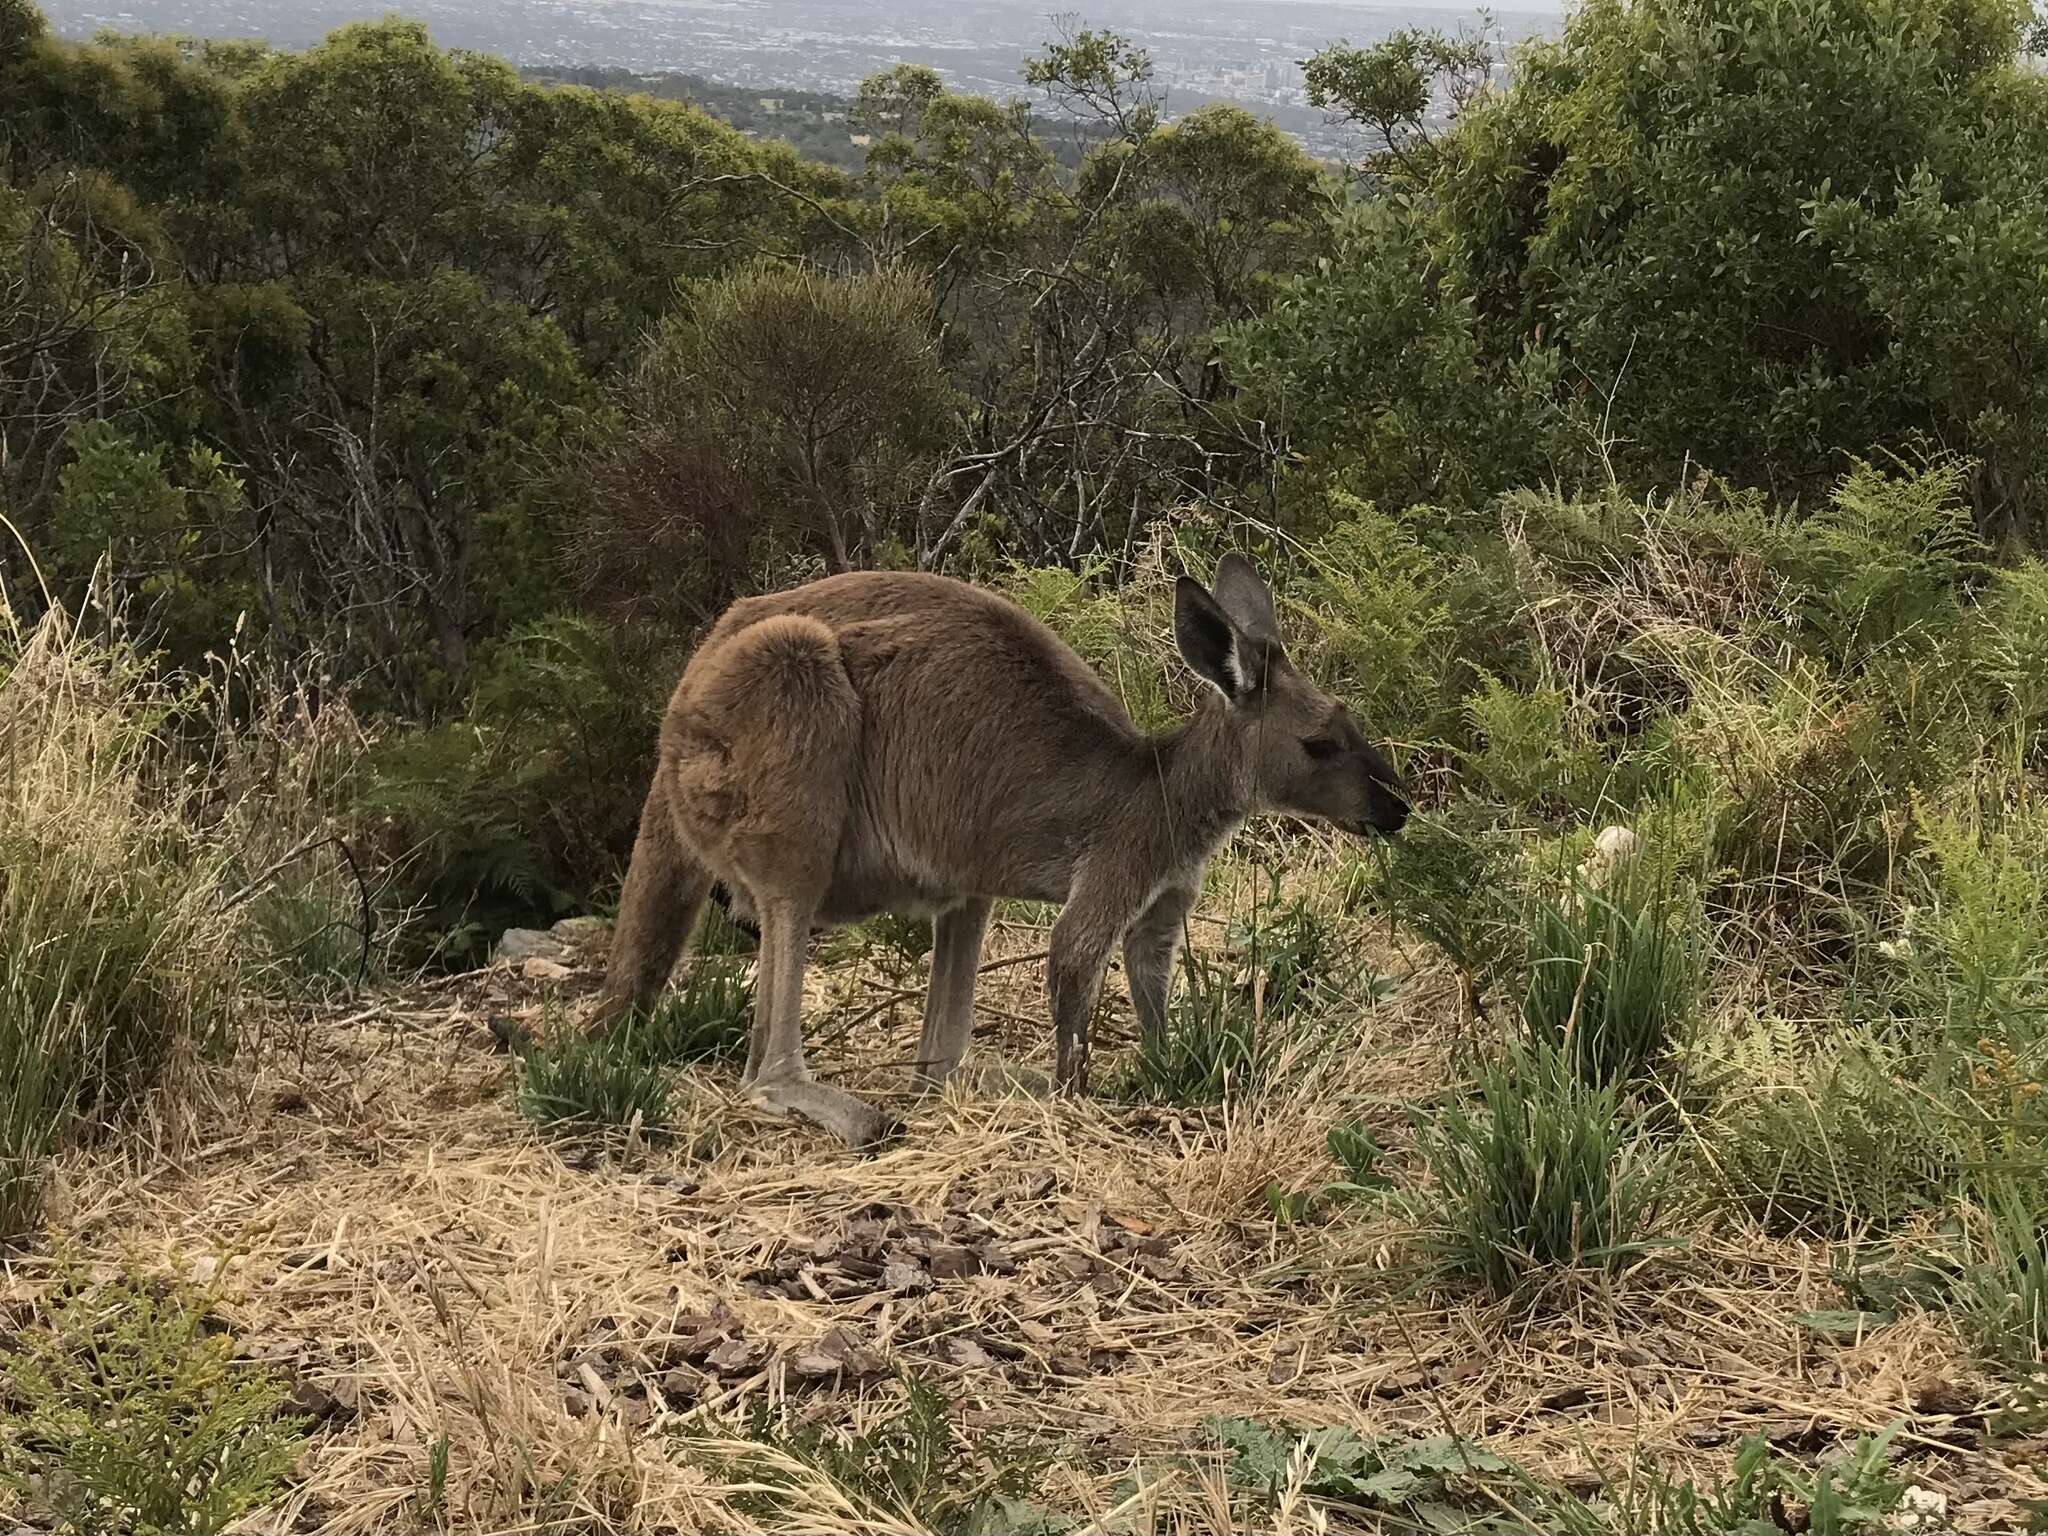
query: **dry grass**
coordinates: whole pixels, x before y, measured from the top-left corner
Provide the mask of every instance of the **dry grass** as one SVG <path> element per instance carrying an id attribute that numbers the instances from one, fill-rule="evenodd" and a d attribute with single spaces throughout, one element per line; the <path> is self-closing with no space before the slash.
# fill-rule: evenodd
<path id="1" fill-rule="evenodd" d="M 1532 1311 L 1429 1290 L 1412 1264 L 1411 1238 L 1391 1216 L 1340 1215 L 1328 1225 L 1276 1225 L 1262 1191 L 1329 1179 L 1324 1128 L 1359 1114 L 1387 1139 L 1398 1178 L 1415 1178 L 1398 1105 L 1441 1087 L 1455 1023 L 1455 984 L 1429 969 L 1363 1017 L 1341 1063 L 1280 1100 L 1204 1113 L 957 1094 L 914 1104 L 908 1140 L 866 1161 L 745 1106 L 726 1072 L 682 1073 L 680 1135 L 660 1144 L 597 1149 L 545 1142 L 513 1111 L 510 1062 L 491 1048 L 490 1015 L 541 1008 L 543 987 L 580 992 L 593 976 L 540 984 L 500 970 L 346 1009 L 309 1007 L 278 1023 L 261 1055 L 218 1070 L 188 1125 L 65 1157 L 52 1207 L 59 1248 L 96 1262 L 205 1273 L 221 1285 L 248 1353 L 284 1363 L 332 1398 L 291 1495 L 250 1530 L 759 1531 L 715 1469 L 726 1440 L 755 1413 L 870 1423 L 900 1399 L 899 1370 L 939 1385 L 969 1440 L 1051 1448 L 1042 1503 L 1151 1530 L 1228 1531 L 1234 1517 L 1218 1469 L 1175 1457 L 1212 1413 L 1350 1426 L 1363 1434 L 1458 1432 L 1580 1491 L 1623 1476 L 1639 1451 L 1674 1469 L 1713 1473 L 1754 1430 L 1806 1455 L 1907 1417 L 1902 1451 L 1914 1480 L 1947 1492 L 1960 1530 L 2013 1529 L 2014 1498 L 2047 1494 L 2037 1446 L 1973 1449 L 1982 1385 L 1944 1322 L 1912 1316 L 1847 1346 L 1814 1337 L 1795 1314 L 1838 1304 L 1824 1248 L 1715 1227 L 1619 1276 L 1562 1283 Z M 818 976 L 813 1019 L 862 1017 L 824 1061 L 869 1092 L 902 1080 L 862 1065 L 910 1055 L 918 1005 L 867 974 Z M 992 969 L 983 994 L 989 1034 L 1013 1055 L 1045 1055 L 1037 964 Z M 824 1533 L 916 1528 L 908 1511 L 885 1521 L 794 1464 L 801 1528 Z M 1288 1500 L 1277 1529 L 1375 1529 L 1371 1517 Z M 56 1255 L 13 1260 L 0 1306 L 36 1291 Z M 448 1444 L 445 1504 L 420 1514 L 433 1446 Z M 1012 926 L 994 936 L 992 960 L 1034 954 L 1044 934 Z"/>

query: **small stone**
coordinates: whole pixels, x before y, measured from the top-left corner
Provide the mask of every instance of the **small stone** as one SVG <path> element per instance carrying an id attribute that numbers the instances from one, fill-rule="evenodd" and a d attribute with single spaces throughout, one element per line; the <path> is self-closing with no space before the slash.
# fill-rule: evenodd
<path id="1" fill-rule="evenodd" d="M 1910 1484 L 1902 1493 L 1898 1509 L 1885 1521 L 1889 1529 L 1905 1532 L 1926 1532 L 1938 1530 L 1946 1526 L 1948 1515 L 1948 1500 L 1943 1492 Z"/>
<path id="2" fill-rule="evenodd" d="M 919 1292 L 931 1289 L 932 1277 L 923 1267 L 912 1262 L 897 1260 L 884 1265 L 883 1281 L 888 1290 L 902 1292 Z"/>
<path id="3" fill-rule="evenodd" d="M 307 1379 L 299 1378 L 284 1403 L 285 1416 L 306 1418 L 316 1425 L 353 1419 L 356 1411 L 353 1403 Z"/>
<path id="4" fill-rule="evenodd" d="M 695 1372 L 678 1368 L 668 1370 L 659 1379 L 659 1388 L 665 1400 L 674 1408 L 685 1408 L 695 1404 L 700 1396 L 704 1379 Z"/>
<path id="5" fill-rule="evenodd" d="M 1298 1343 L 1293 1345 L 1281 1345 L 1275 1352 L 1269 1365 L 1267 1380 L 1270 1385 L 1283 1386 L 1292 1384 L 1301 1377 L 1306 1357 L 1306 1346 Z"/>
<path id="6" fill-rule="evenodd" d="M 790 1360 L 792 1370 L 800 1376 L 813 1379 L 832 1377 L 862 1378 L 879 1374 L 886 1368 L 882 1358 L 843 1328 L 835 1327 L 813 1344 L 797 1352 Z"/>
<path id="7" fill-rule="evenodd" d="M 545 958 L 559 962 L 569 957 L 568 945 L 548 932 L 530 929 L 512 928 L 502 934 L 494 954 L 494 960 L 499 963 L 514 964 L 533 958 Z"/>
<path id="8" fill-rule="evenodd" d="M 1098 1265 L 1092 1256 L 1079 1252 L 1070 1252 L 1061 1255 L 1056 1262 L 1058 1266 L 1070 1279 L 1078 1281 L 1086 1280 L 1096 1272 Z"/>
<path id="9" fill-rule="evenodd" d="M 995 1366 L 996 1360 L 981 1344 L 971 1338 L 955 1337 L 946 1342 L 946 1355 L 953 1364 L 970 1369 L 989 1369 Z"/>
<path id="10" fill-rule="evenodd" d="M 767 1358 L 771 1348 L 765 1341 L 744 1339 L 730 1339 L 710 1351 L 706 1363 L 723 1375 L 742 1374 L 758 1368 Z"/>
<path id="11" fill-rule="evenodd" d="M 520 962 L 519 971 L 524 979 L 536 981 L 561 980 L 573 974 L 570 968 L 556 960 L 543 956 L 535 955 Z"/>

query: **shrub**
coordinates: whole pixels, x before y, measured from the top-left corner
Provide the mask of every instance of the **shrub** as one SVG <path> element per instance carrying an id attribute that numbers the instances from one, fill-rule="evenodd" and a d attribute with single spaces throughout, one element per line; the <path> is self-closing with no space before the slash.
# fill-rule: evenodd
<path id="1" fill-rule="evenodd" d="M 1473 558 L 1469 538 L 1444 539 L 1455 547 L 1435 548 L 1425 541 L 1429 534 L 1446 535 L 1451 516 L 1425 507 L 1398 518 L 1340 490 L 1329 495 L 1330 511 L 1341 520 L 1301 556 L 1305 567 L 1298 589 L 1324 681 L 1348 701 L 1367 730 L 1428 748 L 1463 745 L 1470 737 L 1464 702 L 1480 683 L 1484 667 L 1515 677 L 1526 648 L 1518 613 L 1523 598 L 1505 561 Z"/>
<path id="2" fill-rule="evenodd" d="M 376 828 L 406 904 L 416 909 L 415 958 L 455 964 L 475 962 L 506 926 L 543 925 L 590 901 L 619 877 L 631 849 L 672 671 L 658 644 L 581 619 L 557 618 L 535 624 L 508 639 L 484 669 L 465 721 L 392 738 L 371 757 L 360 796 L 359 813 Z"/>
<path id="3" fill-rule="evenodd" d="M 1442 812 L 1412 816 L 1399 839 L 1383 846 L 1381 872 L 1370 893 L 1394 920 L 1439 948 L 1467 978 L 1476 999 L 1490 985 L 1512 974 L 1519 959 L 1521 925 L 1516 894 L 1520 879 L 1520 861 L 1513 834 L 1501 828 L 1493 811 L 1473 801 L 1460 801 Z"/>
<path id="4" fill-rule="evenodd" d="M 31 632 L 0 628 L 0 1238 L 21 1231 L 35 1216 L 43 1159 L 64 1137 L 116 1114 L 152 1083 L 180 1046 L 224 1040 L 237 968 L 238 918 L 224 909 L 223 851 L 188 827 L 148 777 L 162 746 L 153 733 L 178 700 L 170 686 L 150 681 L 139 659 L 119 642 L 89 643 L 55 612 Z"/>
<path id="5" fill-rule="evenodd" d="M 684 633 L 755 582 L 750 566 L 764 545 L 840 570 L 891 564 L 916 540 L 919 499 L 956 403 L 933 333 L 934 295 L 916 270 L 894 265 L 838 276 L 764 258 L 697 284 L 659 326 L 621 392 L 622 426 L 586 466 L 578 565 L 585 594 L 623 616 L 648 615 Z"/>
<path id="6" fill-rule="evenodd" d="M 1476 1276 L 1497 1294 L 1510 1294 L 1542 1271 L 1562 1267 L 1616 1268 L 1648 1249 L 1668 1180 L 1669 1157 L 1618 1118 L 1616 1088 L 1586 1082 L 1559 1045 L 1515 1040 L 1479 1074 L 1479 1107 L 1454 1103 L 1432 1118 L 1416 1115 L 1421 1153 L 1435 1180 L 1435 1253 L 1447 1271 Z"/>
<path id="7" fill-rule="evenodd" d="M 1745 1029 L 1721 1031 L 1690 1054 L 1706 1107 L 1699 1116 L 1697 1147 L 1728 1199 L 1774 1229 L 1846 1235 L 1868 1225 L 1887 1227 L 1947 1197 L 1963 1174 L 1954 1108 L 1926 1086 L 1930 1073 L 1925 1059 L 1871 1026 L 1817 1036 L 1780 1021 L 1760 1020 Z"/>
<path id="8" fill-rule="evenodd" d="M 8 1369 L 20 1411 L 0 1441 L 4 1479 L 82 1536 L 213 1536 L 268 1499 L 292 1468 L 303 1444 L 304 1422 L 284 1415 L 287 1388 L 261 1368 L 234 1360 L 235 1340 L 215 1325 L 205 1300 L 191 1291 L 128 1277 L 100 1286 L 71 1285 L 59 1291 L 22 1335 Z"/>
<path id="9" fill-rule="evenodd" d="M 1636 1536 L 1649 1531 L 1661 1536 L 1758 1536 L 1782 1529 L 1788 1509 L 1798 1507 L 1806 1517 L 1802 1528 L 1815 1536 L 1879 1536 L 1894 1528 L 1888 1517 L 1899 1508 L 1906 1488 L 1890 1471 L 1890 1446 L 1902 1426 L 1895 1425 L 1878 1434 L 1861 1436 L 1843 1455 L 1817 1468 L 1808 1468 L 1789 1455 L 1775 1452 L 1763 1433 L 1744 1438 L 1725 1481 L 1704 1487 L 1692 1480 L 1678 1482 L 1652 1468 L 1636 1468 L 1625 1478 L 1612 1478 L 1606 1495 L 1594 1503 L 1538 1485 L 1522 1473 L 1541 1513 L 1535 1525 L 1558 1536 Z"/>
<path id="10" fill-rule="evenodd" d="M 1535 1038 L 1561 1048 L 1585 1082 L 1623 1087 L 1640 1082 L 1660 1065 L 1694 1011 L 1699 985 L 1699 956 L 1692 923 L 1680 915 L 1671 892 L 1639 869 L 1622 875 L 1606 890 L 1595 889 L 1576 876 L 1562 901 L 1539 896 L 1534 902 L 1526 955 L 1527 979 L 1521 1002 L 1522 1020 Z"/>
<path id="11" fill-rule="evenodd" d="M 2031 558 L 1993 574 L 1981 605 L 1990 638 L 1982 662 L 1983 672 L 2004 708 L 2006 722 L 2024 760 L 2037 759 L 2048 727 L 2048 563 Z"/>
<path id="12" fill-rule="evenodd" d="M 1002 582 L 1008 595 L 1045 624 L 1078 653 L 1116 694 L 1140 731 L 1159 731 L 1171 726 L 1182 714 L 1171 688 L 1170 611 L 1154 594 L 1132 584 L 1110 592 L 1099 585 L 1108 572 L 1105 564 L 1095 564 L 1077 572 L 1062 568 L 1030 567 L 1013 570 Z"/>
<path id="13" fill-rule="evenodd" d="M 1231 1487 L 1259 1501 L 1269 1515 L 1274 1501 L 1291 1485 L 1314 1497 L 1339 1499 L 1391 1510 L 1410 1509 L 1457 1516 L 1443 1501 L 1471 1478 L 1508 1472 L 1510 1465 L 1499 1457 L 1460 1438 L 1438 1435 L 1414 1438 L 1391 1436 L 1362 1437 L 1340 1425 L 1307 1431 L 1236 1417 L 1211 1417 L 1201 1427 L 1230 1457 L 1224 1471 Z"/>
<path id="14" fill-rule="evenodd" d="M 518 1104 L 525 1116 L 544 1128 L 585 1131 L 635 1127 L 650 1134 L 667 1129 L 670 1117 L 670 1091 L 660 1068 L 648 1060 L 631 1026 L 597 1038 L 572 1028 L 558 1029 L 549 1040 L 525 1049 L 519 1064 Z"/>
<path id="15" fill-rule="evenodd" d="M 1537 813 L 1599 804 L 1613 774 L 1588 737 L 1592 714 L 1555 685 L 1520 692 L 1489 675 L 1465 703 L 1475 745 L 1466 764 L 1471 777 L 1505 804 Z"/>
<path id="16" fill-rule="evenodd" d="M 1916 868 L 1924 876 L 1923 907 L 1914 914 L 1913 931 L 1900 958 L 1917 1003 L 1945 1023 L 1948 1039 L 1962 1044 L 1988 1038 L 2024 1049 L 2048 1036 L 2048 867 L 2048 811 L 2025 801 L 2011 811 L 2000 808 L 1995 789 L 1958 810 L 1939 814 L 1922 807 L 1915 819 L 1924 846 Z"/>
<path id="17" fill-rule="evenodd" d="M 1232 920 L 1226 930 L 1226 940 L 1246 971 L 1246 989 L 1258 1011 L 1276 1018 L 1288 1018 L 1303 1009 L 1329 1000 L 1361 966 L 1349 953 L 1329 916 L 1299 895 L 1281 903 L 1278 897 L 1278 870 L 1272 870 L 1267 893 L 1247 916 Z"/>
<path id="18" fill-rule="evenodd" d="M 740 926 L 720 900 L 708 901 L 692 944 L 695 955 L 709 957 L 736 957 L 755 953 L 758 947 L 756 936 Z"/>
<path id="19" fill-rule="evenodd" d="M 928 917 L 887 912 L 870 919 L 861 926 L 883 952 L 889 969 L 899 975 L 908 975 L 930 954 L 934 940 L 934 925 Z"/>
<path id="20" fill-rule="evenodd" d="M 232 897 L 251 940 L 250 984 L 265 992 L 316 998 L 342 993 L 386 971 L 404 914 L 393 911 L 391 893 L 349 821 L 349 798 L 370 744 L 370 734 L 342 697 L 326 696 L 253 658 L 232 650 L 206 688 L 236 724 L 206 742 L 213 772 L 214 829 L 231 854 Z"/>
<path id="21" fill-rule="evenodd" d="M 2048 1355 L 2048 1211 L 2044 1211 L 2037 1194 L 2009 1181 L 1993 1189 L 1982 1206 L 1966 1212 L 1963 1271 L 1953 1300 L 1964 1334 L 1986 1361 L 2013 1376 L 2040 1381 Z"/>
<path id="22" fill-rule="evenodd" d="M 1836 668 L 1854 672 L 1889 651 L 1934 649 L 1958 628 L 1964 586 L 1977 575 L 1983 554 L 1962 494 L 1968 466 L 1950 457 L 1917 471 L 1888 474 L 1862 462 L 1840 479 L 1811 517 L 1779 523 L 1771 563 L 1790 578 L 1810 646 Z"/>
<path id="23" fill-rule="evenodd" d="M 1332 1126 L 1326 1134 L 1326 1150 L 1343 1175 L 1341 1187 L 1348 1192 L 1385 1188 L 1391 1182 L 1380 1166 L 1385 1150 L 1369 1128 L 1358 1121 L 1344 1121 Z"/>

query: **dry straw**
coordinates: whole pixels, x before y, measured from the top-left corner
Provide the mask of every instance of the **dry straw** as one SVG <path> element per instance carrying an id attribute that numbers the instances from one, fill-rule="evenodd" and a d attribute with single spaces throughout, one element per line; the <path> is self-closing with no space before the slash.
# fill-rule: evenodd
<path id="1" fill-rule="evenodd" d="M 1274 1222 L 1264 1192 L 1330 1180 L 1322 1134 L 1337 1119 L 1362 1115 L 1387 1137 L 1398 1177 L 1418 1178 L 1395 1103 L 1439 1092 L 1456 1020 L 1453 979 L 1428 970 L 1359 1015 L 1337 1056 L 1274 1097 L 1202 1112 L 965 1095 L 911 1102 L 909 1139 L 866 1161 L 746 1107 L 720 1072 L 681 1073 L 676 1138 L 609 1150 L 543 1140 L 513 1112 L 508 1059 L 491 1051 L 488 1017 L 540 1005 L 533 985 L 504 970 L 350 1009 L 307 1007 L 272 1025 L 277 1047 L 227 1068 L 195 1141 L 74 1153 L 62 1164 L 62 1238 L 100 1261 L 213 1272 L 247 1351 L 303 1375 L 327 1414 L 290 1496 L 257 1526 L 355 1535 L 415 1524 L 437 1446 L 446 1441 L 446 1488 L 426 1523 L 460 1531 L 918 1530 L 916 1510 L 884 1509 L 748 1438 L 752 1422 L 872 1427 L 901 1404 L 900 1371 L 940 1387 L 971 1457 L 1029 1444 L 1049 1452 L 1035 1495 L 1044 1505 L 1141 1530 L 1224 1532 L 1239 1518 L 1198 1427 L 1212 1413 L 1351 1427 L 1362 1435 L 1459 1433 L 1573 1488 L 1624 1478 L 1635 1457 L 1710 1474 L 1755 1430 L 1807 1453 L 1905 1417 L 1914 1477 L 1948 1493 L 1965 1529 L 1987 1529 L 2048 1487 L 2022 1457 L 1972 1450 L 1975 1378 L 1945 1325 L 1917 1315 L 1852 1342 L 1821 1340 L 1796 1317 L 1836 1303 L 1823 1247 L 1712 1226 L 1622 1274 L 1559 1283 L 1532 1309 L 1423 1283 L 1410 1224 L 1393 1211 L 1295 1227 Z M 869 1016 L 835 1045 L 830 1063 L 867 1091 L 902 1089 L 906 1076 L 861 1067 L 911 1055 L 916 999 L 874 1011 L 875 977 L 820 975 L 813 1013 Z M 990 1046 L 1042 1059 L 1037 966 L 1018 964 L 986 978 Z M 1376 1529 L 1376 1517 L 1307 1501 L 1295 1480 L 1271 1520 L 1279 1531 Z M 1043 949 L 1043 933 L 1022 924 L 997 931 L 992 960 Z M 5 1277 L 12 1297 L 34 1291 L 45 1271 L 23 1259 Z M 766 1474 L 779 1490 L 771 1513 L 748 1490 Z"/>

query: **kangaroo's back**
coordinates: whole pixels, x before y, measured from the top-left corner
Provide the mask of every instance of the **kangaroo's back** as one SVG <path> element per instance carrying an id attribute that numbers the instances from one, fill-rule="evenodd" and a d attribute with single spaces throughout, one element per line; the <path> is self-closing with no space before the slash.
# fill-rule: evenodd
<path id="1" fill-rule="evenodd" d="M 1014 697 L 1015 689 L 1026 688 L 1031 699 L 1129 734 L 1136 734 L 1123 705 L 1090 667 L 1047 626 L 1006 597 L 951 577 L 916 572 L 852 572 L 817 580 L 785 591 L 736 601 L 714 626 L 699 653 L 706 652 L 769 616 L 792 614 L 815 619 L 834 632 L 853 665 L 876 675 L 882 662 L 929 663 L 935 671 L 958 677 L 963 672 L 1012 689 L 1011 704 L 1031 702 Z"/>
<path id="2" fill-rule="evenodd" d="M 1062 899 L 1090 833 L 1143 779 L 1143 740 L 1112 691 L 1051 629 L 1007 599 L 951 578 L 917 573 L 850 573 L 734 605 L 709 635 L 690 671 L 704 678 L 753 645 L 762 625 L 794 617 L 829 630 L 861 710 L 860 746 L 851 763 L 850 802 L 829 916 L 843 918 L 891 906 L 929 906 L 968 892 Z"/>

